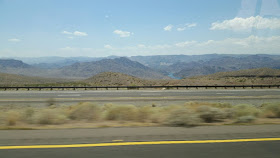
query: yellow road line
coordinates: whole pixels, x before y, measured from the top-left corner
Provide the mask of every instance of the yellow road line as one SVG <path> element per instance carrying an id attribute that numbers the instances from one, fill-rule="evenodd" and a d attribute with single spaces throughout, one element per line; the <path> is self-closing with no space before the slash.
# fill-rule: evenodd
<path id="1" fill-rule="evenodd" d="M 93 147 L 112 146 L 120 146 L 139 145 L 151 145 L 170 144 L 190 144 L 209 143 L 220 143 L 239 142 L 250 142 L 269 141 L 280 141 L 280 138 L 257 138 L 255 139 L 239 139 L 219 140 L 204 140 L 184 141 L 165 141 L 145 142 L 126 142 L 114 143 L 110 143 L 90 144 L 79 144 L 59 145 L 40 145 L 20 146 L 0 146 L 0 149 L 29 149 L 48 148 L 74 148 L 89 147 Z"/>

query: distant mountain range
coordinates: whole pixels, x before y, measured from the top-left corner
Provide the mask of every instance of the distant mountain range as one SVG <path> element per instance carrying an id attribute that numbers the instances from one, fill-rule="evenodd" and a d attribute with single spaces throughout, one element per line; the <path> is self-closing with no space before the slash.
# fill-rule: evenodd
<path id="1" fill-rule="evenodd" d="M 262 68 L 264 67 L 280 69 L 280 55 L 267 55 L 263 54 L 259 55 L 227 55 L 209 54 L 207 55 L 198 55 L 188 56 L 182 55 L 172 56 L 174 55 L 168 56 L 156 56 L 130 57 L 132 59 L 161 72 L 166 75 L 172 74 L 174 76 L 178 78 L 182 78 L 200 75 L 205 75 L 212 74 L 218 72 L 224 72 L 240 70 L 245 69 Z"/>
<path id="2" fill-rule="evenodd" d="M 17 74 L 28 76 L 35 76 L 53 78 L 84 79 L 103 72 L 117 72 L 141 78 L 150 79 L 160 79 L 179 78 L 183 78 L 202 75 L 207 75 L 219 72 L 227 72 L 248 69 L 262 68 L 266 67 L 269 68 L 280 69 L 280 55 L 268 55 L 264 54 L 258 55 L 234 55 L 212 54 L 205 55 L 169 55 L 147 56 L 142 56 L 122 57 L 112 56 L 104 58 L 80 57 L 73 57 L 69 58 L 61 57 L 52 57 L 30 58 L 20 58 L 24 61 L 12 59 L 0 59 L 0 72 L 4 73 Z"/>
<path id="3" fill-rule="evenodd" d="M 83 80 L 79 80 L 75 81 L 62 79 L 52 79 L 37 77 L 33 77 L 11 74 L 0 73 L 0 86 L 21 86 L 25 85 L 54 86 L 111 86 L 139 86 L 146 85 L 144 86 L 161 85 L 171 86 L 182 85 L 244 85 L 263 85 L 267 84 L 272 85 L 280 85 L 280 69 L 262 68 L 259 69 L 250 69 L 228 72 L 221 72 L 209 75 L 199 76 L 192 77 L 178 80 L 170 79 L 145 79 L 121 73 L 113 72 L 103 72 L 95 75 L 89 78 Z"/>
<path id="4" fill-rule="evenodd" d="M 224 72 L 240 70 L 245 69 L 250 69 L 261 68 L 265 67 L 270 68 L 280 69 L 280 60 L 262 56 L 256 55 L 250 55 L 252 56 L 240 57 L 228 57 L 214 58 L 210 60 L 206 61 L 202 61 L 191 65 L 197 65 L 194 67 L 186 67 L 175 73 L 174 76 L 181 77 L 181 78 L 200 75 L 205 75 L 212 74 L 218 72 Z M 186 64 L 184 65 L 189 65 L 189 63 L 184 63 Z M 181 64 L 183 68 L 184 64 Z"/>
<path id="5" fill-rule="evenodd" d="M 250 85 L 254 84 L 255 85 L 267 84 L 274 85 L 272 84 L 280 85 L 280 69 L 262 68 L 258 69 L 250 69 L 228 72 L 222 72 L 216 73 L 209 75 L 199 76 L 178 80 L 152 80 L 142 79 L 124 74 L 120 73 L 107 72 L 98 74 L 94 76 L 83 81 L 90 85 L 101 86 L 131 86 L 135 85 L 139 86 L 146 85 L 144 86 L 157 85 L 167 85 L 171 86 L 178 85 Z"/>
<path id="6" fill-rule="evenodd" d="M 121 58 L 109 59 L 105 59 L 98 61 L 90 62 L 76 63 L 72 65 L 64 67 L 58 70 L 59 74 L 66 77 L 74 77 L 78 76 L 87 78 L 102 72 L 118 72 L 142 78 L 153 79 L 160 79 L 169 78 L 162 74 L 148 67 L 143 65 L 138 62 L 129 60 L 128 58 L 122 57 Z"/>
<path id="7" fill-rule="evenodd" d="M 78 62 L 68 66 L 64 66 L 60 68 L 48 69 L 39 68 L 34 65 L 23 64 L 23 62 L 18 60 L 10 59 L 0 60 L 0 72 L 7 73 L 23 75 L 30 76 L 34 76 L 54 78 L 65 78 L 80 79 L 84 79 L 92 76 L 102 72 L 118 72 L 123 73 L 141 78 L 154 79 L 166 79 L 170 77 L 165 76 L 159 72 L 154 70 L 135 61 L 132 61 L 124 57 L 120 58 L 110 59 L 103 59 L 98 61 L 84 62 Z"/>

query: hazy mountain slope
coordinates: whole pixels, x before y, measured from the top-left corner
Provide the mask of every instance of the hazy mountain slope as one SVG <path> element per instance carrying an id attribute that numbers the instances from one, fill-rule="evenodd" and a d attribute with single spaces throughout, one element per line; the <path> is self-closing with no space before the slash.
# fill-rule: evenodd
<path id="1" fill-rule="evenodd" d="M 105 72 L 98 74 L 83 81 L 92 85 L 99 86 L 135 86 L 135 85 L 139 86 L 146 85 L 150 84 L 153 85 L 153 81 L 149 81 L 144 79 L 142 79 L 132 76 L 120 73 L 112 72 Z"/>
<path id="2" fill-rule="evenodd" d="M 178 69 L 178 72 L 174 73 L 174 76 L 184 78 L 182 77 L 187 77 L 199 75 L 205 75 L 212 74 L 217 72 L 221 72 L 234 71 L 244 69 L 252 69 L 265 67 L 272 68 L 280 68 L 280 60 L 276 60 L 266 56 L 256 55 L 249 55 L 251 56 L 239 57 L 228 57 L 230 56 L 225 57 L 215 58 L 208 61 L 202 61 L 198 63 L 200 64 L 193 64 L 196 66 L 194 66 L 190 63 L 181 63 L 176 65 Z M 174 67 L 175 64 L 170 66 L 170 67 Z M 179 69 L 182 68 L 181 70 Z"/>
<path id="3" fill-rule="evenodd" d="M 155 69 L 160 69 L 164 67 L 169 66 L 176 63 L 180 62 L 184 62 L 186 63 L 191 62 L 198 61 L 202 60 L 205 61 L 209 60 L 213 58 L 217 58 L 221 56 L 225 56 L 226 55 L 212 54 L 207 54 L 203 55 L 164 55 L 146 56 L 134 56 L 130 57 L 131 60 L 136 61 L 146 66 L 148 66 Z"/>
<path id="4" fill-rule="evenodd" d="M 215 66 L 219 66 L 223 67 L 227 69 L 236 70 L 245 69 L 249 69 L 265 67 L 274 68 L 280 68 L 280 62 L 279 60 L 271 59 L 273 58 L 257 55 L 250 55 L 252 56 L 242 57 L 228 57 L 216 58 L 208 61 L 204 63 L 204 65 Z"/>
<path id="5" fill-rule="evenodd" d="M 195 76 L 205 75 L 212 74 L 218 72 L 227 71 L 226 69 L 222 67 L 212 66 L 197 66 L 199 67 L 187 68 L 186 68 L 182 70 L 177 73 L 174 73 L 174 76 L 182 78 L 186 77 Z"/>
<path id="6" fill-rule="evenodd" d="M 278 69 L 264 68 L 260 68 L 258 69 L 251 69 L 243 70 L 228 72 L 221 72 L 209 75 L 191 77 L 180 80 L 177 81 L 177 84 L 182 85 L 266 85 L 264 84 L 273 85 L 279 85 L 280 83 L 280 70 Z"/>
<path id="7" fill-rule="evenodd" d="M 22 61 L 24 61 L 23 62 L 39 68 L 50 69 L 60 68 L 62 67 L 71 65 L 78 62 L 87 62 L 96 61 L 104 59 L 104 58 L 85 57 L 65 57 L 51 56 L 49 57 L 37 57 L 33 58 L 29 57 L 23 58 L 15 58 Z"/>
<path id="8" fill-rule="evenodd" d="M 3 85 L 9 86 L 18 85 L 35 84 L 53 83 L 59 83 L 63 81 L 62 79 L 52 79 L 36 77 L 23 76 L 19 75 L 12 74 L 0 73 L 0 85 L 5 86 Z"/>
<path id="9" fill-rule="evenodd" d="M 104 59 L 99 61 L 93 62 L 88 62 L 78 63 L 68 66 L 62 68 L 56 73 L 62 77 L 82 77 L 87 78 L 102 72 L 118 72 L 142 78 L 155 79 L 159 79 L 166 78 L 165 76 L 158 72 L 135 61 L 132 61 L 126 58 L 122 57 L 123 58 L 109 59 Z"/>
<path id="10" fill-rule="evenodd" d="M 40 69 L 25 63 L 19 60 L 9 59 L 0 59 L 0 72 L 5 73 L 11 74 L 15 74 L 29 76 L 43 76 L 47 74 L 46 71 Z"/>
<path id="11" fill-rule="evenodd" d="M 168 86 L 183 85 L 251 85 L 280 84 L 280 70 L 276 69 L 264 68 L 258 69 L 252 69 L 236 71 L 228 72 L 217 73 L 209 75 L 201 76 L 196 76 L 179 80 L 148 80 L 142 79 L 124 74 L 119 73 L 115 73 L 109 72 L 101 73 L 83 81 L 89 84 L 96 86 L 121 86 L 121 85 L 125 86 L 138 85 L 138 86 L 145 85 L 164 85 Z M 245 74 L 250 74 L 250 77 L 242 76 Z"/>
<path id="12" fill-rule="evenodd" d="M 280 77 L 280 69 L 262 68 L 258 68 L 260 69 L 249 69 L 236 71 L 230 72 L 221 72 L 210 75 L 208 76 L 211 77 L 221 78 L 224 77 Z"/>
<path id="13" fill-rule="evenodd" d="M 19 60 L 9 59 L 0 59 L 0 66 L 2 69 L 5 68 L 30 68 L 31 66 L 27 64 L 26 64 Z"/>

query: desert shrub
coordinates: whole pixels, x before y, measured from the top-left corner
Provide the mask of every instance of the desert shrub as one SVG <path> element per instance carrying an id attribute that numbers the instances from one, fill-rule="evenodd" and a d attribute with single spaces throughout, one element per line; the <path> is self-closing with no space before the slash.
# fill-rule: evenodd
<path id="1" fill-rule="evenodd" d="M 20 120 L 20 113 L 16 111 L 9 111 L 4 114 L 5 120 L 6 125 L 12 126 L 17 124 L 16 123 Z"/>
<path id="2" fill-rule="evenodd" d="M 166 122 L 166 121 L 170 114 L 171 113 L 174 111 L 178 110 L 178 109 L 182 108 L 182 106 L 178 106 L 172 105 L 170 106 L 166 106 L 162 107 L 160 106 L 156 107 L 152 107 L 152 109 L 151 107 L 152 113 L 148 113 L 150 114 L 148 118 L 150 122 L 155 123 L 162 123 Z"/>
<path id="3" fill-rule="evenodd" d="M 50 98 L 46 100 L 46 106 L 50 107 L 49 106 L 55 105 L 56 102 L 54 98 Z"/>
<path id="4" fill-rule="evenodd" d="M 32 123 L 41 124 L 62 124 L 66 122 L 68 120 L 66 115 L 61 111 L 57 109 L 45 109 L 41 110 L 37 112 L 36 112 L 32 118 L 33 119 Z"/>
<path id="5" fill-rule="evenodd" d="M 200 118 L 205 122 L 210 123 L 216 121 L 218 121 L 224 118 L 225 118 L 225 114 L 223 110 L 218 108 L 207 106 L 201 106 L 197 108 L 197 112 Z"/>
<path id="6" fill-rule="evenodd" d="M 185 101 L 184 106 L 194 108 L 196 108 L 203 105 L 209 105 L 212 103 L 207 103 L 201 102 L 189 101 L 191 102 L 186 102 Z"/>
<path id="7" fill-rule="evenodd" d="M 280 118 L 280 103 L 266 103 L 268 104 L 264 104 L 262 105 L 263 113 L 264 117 L 271 118 Z"/>
<path id="8" fill-rule="evenodd" d="M 198 125 L 201 121 L 201 120 L 197 114 L 196 114 L 191 110 L 187 108 L 180 108 L 182 109 L 178 109 L 170 113 L 169 116 L 166 121 L 165 124 L 172 126 L 183 126 L 187 127 L 190 126 L 194 126 Z"/>
<path id="9" fill-rule="evenodd" d="M 4 123 L 5 117 L 4 116 L 4 112 L 0 111 L 0 125 Z"/>
<path id="10" fill-rule="evenodd" d="M 232 108 L 225 108 L 223 109 L 224 113 L 224 117 L 228 119 L 230 119 L 234 117 L 235 115 L 235 110 Z"/>
<path id="11" fill-rule="evenodd" d="M 235 110 L 234 114 L 235 112 L 235 117 L 248 116 L 253 116 L 258 117 L 260 115 L 261 111 L 261 110 L 256 107 L 252 105 L 246 104 L 241 104 L 234 106 L 233 110 L 234 109 Z"/>
<path id="12" fill-rule="evenodd" d="M 183 106 L 189 107 L 193 109 L 196 109 L 200 107 L 201 106 L 208 106 L 210 107 L 221 108 L 219 109 L 224 108 L 231 108 L 232 106 L 231 104 L 227 103 L 220 103 L 204 102 L 187 102 L 183 104 L 185 105 Z"/>
<path id="13" fill-rule="evenodd" d="M 170 105 L 168 106 L 160 107 L 160 111 L 163 113 L 172 113 L 172 112 L 182 108 L 184 107 L 177 105 Z"/>
<path id="14" fill-rule="evenodd" d="M 250 123 L 256 120 L 256 117 L 254 116 L 249 115 L 245 116 L 242 116 L 237 118 L 236 123 Z"/>
<path id="15" fill-rule="evenodd" d="M 152 114 L 150 118 L 150 121 L 153 123 L 163 123 L 167 118 L 168 117 L 167 114 L 163 113 L 158 113 L 156 112 Z"/>
<path id="16" fill-rule="evenodd" d="M 100 118 L 101 114 L 101 110 L 99 106 L 91 103 L 85 102 L 83 103 L 81 103 L 75 106 L 72 106 L 70 111 L 68 115 L 69 118 L 73 120 L 98 120 Z"/>
<path id="17" fill-rule="evenodd" d="M 35 110 L 33 108 L 29 107 L 25 109 L 24 109 L 23 113 L 21 115 L 21 120 L 25 121 L 26 122 L 31 123 L 32 121 L 33 115 L 34 117 Z"/>
<path id="18" fill-rule="evenodd" d="M 232 108 L 232 105 L 229 103 L 214 103 L 213 106 L 219 108 Z"/>
<path id="19" fill-rule="evenodd" d="M 150 120 L 152 116 L 153 115 L 155 110 L 154 111 L 155 107 L 147 106 L 141 106 L 143 107 L 138 107 L 137 110 L 137 121 L 144 122 Z"/>
<path id="20" fill-rule="evenodd" d="M 130 120 L 135 120 L 137 117 L 137 108 L 133 105 L 107 105 L 108 106 L 104 107 L 105 109 L 105 119 L 110 120 L 125 120 L 129 121 Z"/>
<path id="21" fill-rule="evenodd" d="M 128 121 L 132 121 L 136 119 L 137 117 L 137 110 L 135 106 L 131 105 L 122 105 L 120 106 L 112 106 L 106 110 L 106 119 L 109 120 L 117 120 Z"/>

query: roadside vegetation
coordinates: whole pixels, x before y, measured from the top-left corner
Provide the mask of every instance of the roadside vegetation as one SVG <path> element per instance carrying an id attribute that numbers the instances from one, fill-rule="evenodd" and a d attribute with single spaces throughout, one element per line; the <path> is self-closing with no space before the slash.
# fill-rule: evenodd
<path id="1" fill-rule="evenodd" d="M 152 105 L 141 106 L 108 104 L 100 105 L 88 102 L 83 102 L 78 104 L 67 106 L 53 104 L 49 104 L 44 107 L 36 107 L 4 106 L 0 106 L 0 129 L 23 128 L 31 129 L 50 128 L 66 128 L 105 127 L 128 126 L 180 126 L 187 127 L 203 125 L 215 125 L 238 124 L 252 124 L 275 123 L 280 123 L 280 103 L 268 103 L 257 106 L 246 104 L 233 105 L 226 103 L 189 102 L 179 105 L 160 106 Z"/>

